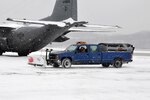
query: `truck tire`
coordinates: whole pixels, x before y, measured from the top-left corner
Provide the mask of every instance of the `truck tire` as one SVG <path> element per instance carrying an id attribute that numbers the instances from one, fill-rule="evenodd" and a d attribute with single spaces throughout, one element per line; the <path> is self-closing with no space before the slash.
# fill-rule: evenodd
<path id="1" fill-rule="evenodd" d="M 53 66 L 55 68 L 59 68 L 60 65 L 56 63 L 54 63 Z"/>
<path id="2" fill-rule="evenodd" d="M 65 68 L 70 68 L 72 64 L 70 59 L 66 58 L 62 60 L 62 67 Z"/>
<path id="3" fill-rule="evenodd" d="M 113 63 L 113 67 L 117 68 L 121 68 L 123 63 L 121 59 L 115 59 Z"/>
<path id="4" fill-rule="evenodd" d="M 104 63 L 101 65 L 105 68 L 107 68 L 111 65 L 108 63 Z"/>

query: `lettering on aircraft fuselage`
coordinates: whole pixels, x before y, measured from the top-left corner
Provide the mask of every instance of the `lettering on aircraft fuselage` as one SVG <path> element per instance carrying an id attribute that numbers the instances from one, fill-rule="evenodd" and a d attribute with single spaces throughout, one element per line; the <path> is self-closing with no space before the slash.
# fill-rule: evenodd
<path id="1" fill-rule="evenodd" d="M 70 3 L 70 0 L 64 0 L 63 3 Z"/>
<path id="2" fill-rule="evenodd" d="M 68 5 L 70 2 L 70 0 L 64 0 L 63 3 L 66 4 L 64 7 L 65 12 L 69 11 L 68 10 Z"/>
<path id="3" fill-rule="evenodd" d="M 67 13 L 68 8 L 66 5 L 65 8 L 64 8 Z"/>

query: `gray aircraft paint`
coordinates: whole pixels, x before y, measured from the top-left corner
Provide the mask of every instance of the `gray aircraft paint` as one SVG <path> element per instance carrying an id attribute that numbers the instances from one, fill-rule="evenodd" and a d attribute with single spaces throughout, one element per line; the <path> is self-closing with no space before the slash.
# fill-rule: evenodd
<path id="1" fill-rule="evenodd" d="M 149 31 L 150 29 L 150 23 L 149 19 L 150 17 L 150 13 L 148 13 L 150 8 L 150 0 L 78 0 L 78 20 L 86 20 L 90 22 L 91 23 L 109 25 L 120 25 L 123 29 L 114 33 L 117 34 L 128 34 L 135 33 L 141 31 Z M 24 19 L 23 18 L 34 20 L 42 19 L 42 18 L 46 17 L 52 13 L 56 0 L 1 0 L 0 7 L 0 22 L 4 22 L 7 17 L 14 18 Z M 113 33 L 108 33 L 112 35 L 115 34 Z M 93 37 L 97 35 L 93 34 Z M 74 34 L 69 34 L 72 35 Z"/>
<path id="2" fill-rule="evenodd" d="M 48 44 L 52 42 L 63 38 L 59 37 L 66 33 L 69 28 L 72 27 L 78 23 L 73 23 L 75 24 L 71 24 L 64 27 L 59 27 L 55 25 L 48 25 L 40 27 L 27 26 L 17 29 L 1 27 L 0 30 L 0 54 L 7 51 L 16 52 L 21 56 L 27 55 L 28 53 L 39 50 Z M 61 21 L 71 17 L 72 18 L 75 20 L 77 20 L 77 0 L 57 0 L 56 3 L 52 16 L 47 17 L 41 20 L 50 21 Z"/>
<path id="3" fill-rule="evenodd" d="M 77 20 L 77 0 L 65 0 L 62 2 L 59 1 L 61 0 L 56 0 L 56 4 L 53 11 L 52 15 L 41 20 L 48 21 L 61 21 L 65 19 L 67 19 L 71 17 L 72 19 Z"/>

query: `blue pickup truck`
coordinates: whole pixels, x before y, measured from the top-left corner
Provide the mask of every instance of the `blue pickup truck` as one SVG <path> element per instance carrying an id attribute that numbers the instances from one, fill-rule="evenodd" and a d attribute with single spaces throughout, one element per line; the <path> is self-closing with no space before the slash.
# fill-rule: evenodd
<path id="1" fill-rule="evenodd" d="M 58 52 L 51 52 L 47 50 L 47 54 L 46 59 L 48 65 L 52 65 L 53 67 L 57 67 L 61 66 L 65 68 L 70 68 L 72 64 L 73 65 L 83 65 L 87 64 L 90 65 L 98 64 L 102 64 L 103 67 L 108 67 L 111 65 L 116 68 L 121 68 L 124 63 L 127 63 L 132 62 L 132 58 L 134 49 L 133 45 L 129 44 L 105 43 L 102 43 L 98 44 L 76 44 L 69 46 L 66 50 Z"/>

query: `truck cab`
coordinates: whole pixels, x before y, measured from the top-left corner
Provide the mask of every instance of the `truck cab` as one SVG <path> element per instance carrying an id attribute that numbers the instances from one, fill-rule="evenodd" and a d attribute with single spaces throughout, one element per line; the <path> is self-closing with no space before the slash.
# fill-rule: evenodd
<path id="1" fill-rule="evenodd" d="M 79 44 L 74 44 L 69 46 L 66 50 L 58 52 L 47 52 L 46 60 L 48 65 L 52 65 L 54 67 L 59 67 L 61 65 L 65 68 L 70 68 L 72 64 L 73 65 L 83 65 L 87 64 L 89 65 L 102 64 L 103 67 L 110 67 L 108 66 L 112 65 L 117 68 L 123 67 L 122 66 L 122 64 L 132 62 L 132 59 L 134 48 L 132 45 L 128 44 L 122 44 L 122 46 L 119 45 L 121 44 L 115 44 L 115 47 L 109 46 L 111 45 L 107 43 L 93 44 L 81 44 L 77 43 Z M 130 50 L 129 48 L 130 46 Z"/>

